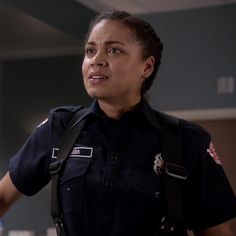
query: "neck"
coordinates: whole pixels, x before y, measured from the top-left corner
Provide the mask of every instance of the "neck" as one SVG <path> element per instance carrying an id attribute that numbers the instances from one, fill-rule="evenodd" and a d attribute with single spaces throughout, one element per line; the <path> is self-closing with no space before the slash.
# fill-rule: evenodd
<path id="1" fill-rule="evenodd" d="M 136 104 L 140 102 L 141 98 L 139 98 L 136 100 L 131 102 L 127 102 L 125 103 L 124 101 L 120 102 L 110 101 L 98 100 L 99 105 L 103 112 L 110 118 L 114 119 L 119 120 L 121 117 L 125 112 L 133 110 Z"/>

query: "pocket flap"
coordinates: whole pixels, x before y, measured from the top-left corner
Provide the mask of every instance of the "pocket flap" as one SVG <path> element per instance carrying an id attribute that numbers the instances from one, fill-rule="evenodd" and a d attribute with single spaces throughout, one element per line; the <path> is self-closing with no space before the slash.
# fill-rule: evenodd
<path id="1" fill-rule="evenodd" d="M 71 179 L 78 177 L 83 176 L 87 170 L 91 162 L 91 159 L 85 158 L 81 158 L 75 157 L 77 158 L 71 157 L 66 162 L 63 174 L 62 183 L 62 184 Z"/>

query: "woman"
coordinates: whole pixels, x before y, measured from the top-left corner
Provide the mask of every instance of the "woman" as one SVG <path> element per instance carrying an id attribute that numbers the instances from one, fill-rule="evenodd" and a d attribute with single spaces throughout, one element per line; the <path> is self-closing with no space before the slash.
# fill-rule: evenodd
<path id="1" fill-rule="evenodd" d="M 165 214 L 163 206 L 163 162 L 161 158 L 161 127 L 159 121 L 159 113 L 151 109 L 144 97 L 145 92 L 149 89 L 155 77 L 161 60 L 162 44 L 152 27 L 146 22 L 127 13 L 121 11 L 111 10 L 98 16 L 91 26 L 85 45 L 85 54 L 82 69 L 85 88 L 94 101 L 87 116 L 87 122 L 79 138 L 74 145 L 67 161 L 61 177 L 59 188 L 59 197 L 67 234 L 78 236 L 107 235 L 111 236 L 156 235 L 162 218 Z M 235 198 L 213 146 L 209 135 L 201 128 L 189 122 L 180 120 L 183 139 L 184 159 L 188 175 L 185 194 L 184 216 L 185 226 L 194 231 L 196 235 L 209 236 L 217 235 L 232 236 L 227 221 L 235 216 Z M 36 193 L 50 181 L 49 164 L 57 158 L 57 154 L 65 128 L 72 116 L 81 107 L 63 107 L 52 110 L 47 120 L 41 125 L 37 129 L 18 153 L 11 158 L 8 172 L 2 180 L 0 185 L 1 215 L 22 195 L 32 195 Z M 172 235 L 182 235 L 178 232 Z"/>

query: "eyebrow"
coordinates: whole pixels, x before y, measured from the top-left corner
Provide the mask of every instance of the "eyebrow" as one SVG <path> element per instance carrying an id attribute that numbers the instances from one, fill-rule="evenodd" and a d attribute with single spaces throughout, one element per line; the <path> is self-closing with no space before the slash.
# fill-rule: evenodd
<path id="1" fill-rule="evenodd" d="M 112 41 L 105 41 L 105 45 L 119 44 L 120 44 L 124 46 L 125 46 L 125 44 L 119 41 L 114 41 L 110 40 Z M 91 45 L 95 45 L 97 44 L 93 41 L 88 41 L 87 44 Z"/>

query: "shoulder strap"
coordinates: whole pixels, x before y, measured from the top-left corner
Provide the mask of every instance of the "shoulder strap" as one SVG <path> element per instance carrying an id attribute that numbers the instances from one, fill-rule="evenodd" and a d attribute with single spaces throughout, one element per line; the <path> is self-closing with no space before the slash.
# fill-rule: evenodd
<path id="1" fill-rule="evenodd" d="M 164 185 L 165 200 L 166 202 L 165 215 L 162 220 L 160 228 L 160 235 L 167 235 L 167 234 L 177 230 L 178 227 L 182 227 L 183 219 L 183 195 L 184 187 L 187 177 L 187 173 L 184 165 L 182 145 L 182 136 L 180 124 L 179 119 L 165 114 L 160 113 L 160 121 L 162 129 L 161 139 L 162 147 L 162 156 L 165 162 Z"/>
<path id="2" fill-rule="evenodd" d="M 63 223 L 63 218 L 62 213 L 60 209 L 58 198 L 58 187 L 60 170 L 62 169 L 69 154 L 75 142 L 82 130 L 84 126 L 86 121 L 85 116 L 89 113 L 89 109 L 85 108 L 83 108 L 74 114 L 69 123 L 65 131 L 59 151 L 58 155 L 57 160 L 49 165 L 49 171 L 51 175 L 51 217 L 53 218 L 55 226 L 56 226 L 57 234 L 59 236 L 64 236 L 66 235 Z"/>
<path id="3" fill-rule="evenodd" d="M 160 117 L 160 121 L 163 132 L 161 136 L 162 142 L 162 153 L 165 163 L 165 172 L 164 181 L 166 201 L 166 213 L 161 223 L 159 235 L 166 235 L 175 230 L 182 221 L 183 217 L 183 189 L 185 181 L 187 177 L 186 171 L 183 165 L 182 141 L 180 124 L 178 119 L 161 113 Z M 57 161 L 50 164 L 49 169 L 52 176 L 51 191 L 51 215 L 53 219 L 59 236 L 65 236 L 66 234 L 63 223 L 63 217 L 59 207 L 58 192 L 59 172 L 63 167 L 66 159 L 74 143 L 84 127 L 86 120 L 85 118 L 88 113 L 88 109 L 85 108 L 80 110 L 73 116 L 66 129 L 58 155 Z"/>

